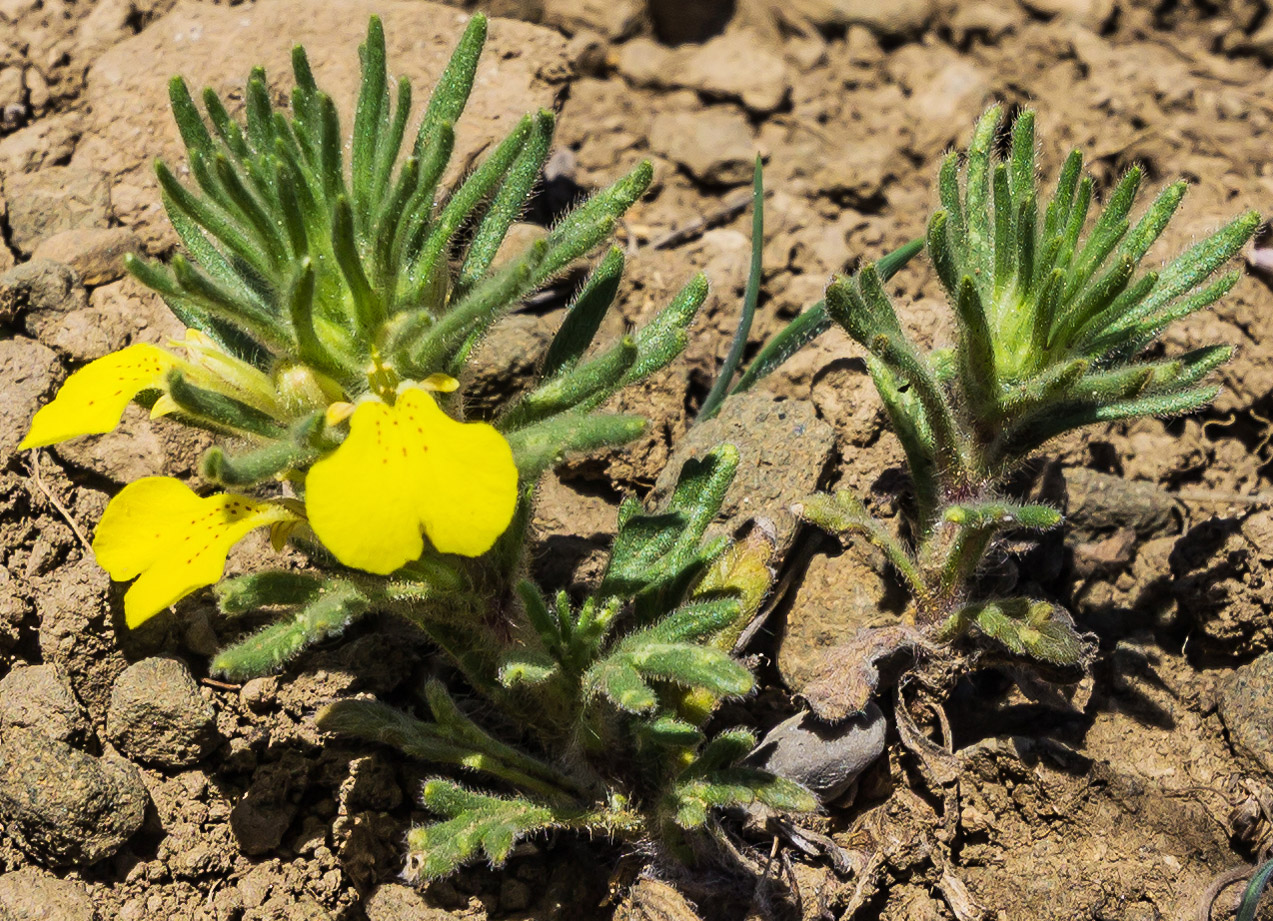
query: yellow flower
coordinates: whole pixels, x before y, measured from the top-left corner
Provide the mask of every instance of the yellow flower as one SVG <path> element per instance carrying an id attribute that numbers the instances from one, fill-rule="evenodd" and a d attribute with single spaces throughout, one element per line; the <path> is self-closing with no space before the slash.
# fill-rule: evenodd
<path id="1" fill-rule="evenodd" d="M 170 342 L 186 351 L 188 357 L 184 360 L 155 345 L 140 342 L 97 359 L 69 376 L 53 400 L 36 413 L 29 432 L 19 447 L 23 449 L 42 447 L 82 435 L 107 433 L 117 427 L 129 402 L 145 390 L 166 390 L 168 373 L 176 367 L 195 385 L 220 392 L 276 418 L 286 417 L 276 385 L 268 375 L 226 352 L 205 334 L 188 329 L 184 340 Z M 178 406 L 165 391 L 155 402 L 151 414 L 154 418 L 178 410 Z"/>
<path id="2" fill-rule="evenodd" d="M 423 550 L 422 531 L 438 551 L 476 557 L 487 551 L 510 524 L 517 499 L 517 471 L 509 444 L 496 429 L 484 423 L 459 423 L 445 414 L 428 392 L 415 388 L 404 391 L 392 406 L 378 401 L 360 402 L 352 412 L 349 436 L 334 452 L 314 463 L 306 478 L 306 510 L 310 526 L 323 544 L 345 565 L 384 576 L 420 556 Z"/>
<path id="3" fill-rule="evenodd" d="M 151 344 L 135 344 L 95 360 L 69 376 L 54 399 L 36 413 L 28 433 L 18 448 L 23 449 L 47 446 L 76 436 L 109 432 L 117 426 L 128 403 L 143 390 L 162 388 L 169 370 L 177 366 L 179 359 Z"/>
<path id="4" fill-rule="evenodd" d="M 137 579 L 125 595 L 125 619 L 130 628 L 138 625 L 195 590 L 221 580 L 230 548 L 252 530 L 267 525 L 285 525 L 299 520 L 297 515 L 283 506 L 229 493 L 200 497 L 180 481 L 167 477 L 148 477 L 133 482 L 120 491 L 108 505 L 94 536 L 93 549 L 99 563 L 116 582 Z"/>

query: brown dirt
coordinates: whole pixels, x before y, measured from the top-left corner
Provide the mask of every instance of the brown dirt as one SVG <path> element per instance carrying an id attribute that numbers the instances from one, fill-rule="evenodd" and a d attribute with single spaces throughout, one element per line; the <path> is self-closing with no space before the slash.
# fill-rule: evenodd
<path id="1" fill-rule="evenodd" d="M 710 272 L 715 288 L 686 358 L 618 405 L 656 420 L 636 446 L 559 470 L 538 511 L 540 574 L 567 583 L 593 578 L 620 494 L 653 488 L 727 349 L 745 277 L 748 218 L 735 204 L 754 148 L 767 158 L 766 276 L 756 343 L 819 297 L 827 276 L 919 235 L 931 205 L 937 160 L 991 100 L 1037 107 L 1043 172 L 1052 177 L 1071 146 L 1083 146 L 1103 187 L 1137 161 L 1157 185 L 1183 175 L 1194 184 L 1163 255 L 1248 206 L 1267 211 L 1273 192 L 1267 154 L 1273 119 L 1273 20 L 1264 1 L 1021 0 L 1020 4 L 921 0 L 879 6 L 804 0 L 798 4 L 598 3 L 581 0 L 493 0 L 483 8 L 569 31 L 567 35 L 501 22 L 470 131 L 498 133 L 509 114 L 556 100 L 564 175 L 587 189 L 612 181 L 643 157 L 655 162 L 656 186 L 626 220 L 619 237 L 631 250 L 621 320 L 648 318 L 698 268 Z M 920 729 L 939 743 L 921 760 L 891 736 L 888 758 L 865 777 L 855 803 L 833 808 L 813 828 L 839 845 L 849 868 L 784 846 L 776 863 L 798 900 L 761 888 L 752 909 L 812 919 L 1191 918 L 1212 879 L 1253 859 L 1270 834 L 1271 777 L 1257 696 L 1272 644 L 1270 520 L 1259 494 L 1270 489 L 1267 440 L 1273 373 L 1273 297 L 1252 277 L 1218 307 L 1171 332 L 1169 350 L 1222 341 L 1241 346 L 1215 407 L 1197 418 L 1116 425 L 1056 444 L 1048 452 L 1068 484 L 1073 518 L 1067 537 L 1015 562 L 1022 574 L 1069 604 L 1100 649 L 1091 677 L 1064 693 L 1017 690 L 1008 665 L 987 660 L 947 698 L 948 739 L 920 687 L 906 692 Z M 57 448 L 35 466 L 11 452 L 34 406 L 79 362 L 135 338 L 158 341 L 169 323 L 112 265 L 101 229 L 125 228 L 154 253 L 171 244 L 143 166 L 158 153 L 174 156 L 163 82 L 174 69 L 227 90 L 260 60 L 281 76 L 280 52 L 297 39 L 346 91 L 367 11 L 386 8 L 392 68 L 407 68 L 425 86 L 460 19 L 456 10 L 412 32 L 393 25 L 419 4 L 274 0 L 219 9 L 154 0 L 0 0 L 0 272 L 34 252 L 94 270 L 52 305 L 33 287 L 21 318 L 0 298 L 0 464 L 0 677 L 24 665 L 56 665 L 91 724 L 86 756 L 110 755 L 106 722 L 113 682 L 129 663 L 160 653 L 182 656 L 198 678 L 227 630 L 198 599 L 130 634 L 123 627 L 113 592 L 80 543 L 122 481 L 158 470 L 190 477 L 199 446 L 137 413 L 121 433 Z M 338 647 L 317 652 L 283 677 L 199 690 L 216 712 L 216 747 L 193 768 L 138 767 L 151 801 L 142 827 L 116 855 L 91 866 L 39 871 L 11 835 L 0 833 L 0 917 L 33 918 L 37 901 L 61 919 L 218 921 L 611 917 L 640 862 L 596 842 L 534 841 L 498 873 L 477 867 L 419 893 L 396 884 L 421 766 L 319 738 L 312 711 L 335 695 L 393 692 L 428 666 L 427 648 L 391 623 L 372 623 Z M 901 459 L 854 348 L 831 332 L 768 381 L 768 391 L 831 427 L 836 441 L 820 485 L 851 485 L 888 515 Z M 893 613 L 862 606 L 856 589 L 880 578 L 870 556 L 798 536 L 789 558 L 789 592 L 754 647 L 776 662 L 767 677 L 799 683 L 815 650 L 863 622 L 886 623 Z M 950 334 L 932 273 L 921 261 L 890 284 L 919 337 L 943 344 Z M 662 883 L 649 881 L 619 910 L 621 918 L 690 918 L 690 904 Z M 174 51 L 204 13 L 267 23 L 224 45 Z M 703 881 L 670 878 L 708 919 L 719 904 Z M 1136 482 L 1141 491 L 1112 487 L 1092 503 L 1086 469 Z M 781 694 L 765 694 L 746 718 L 765 726 L 781 718 Z M 540 342 L 557 318 L 517 318 L 519 335 Z M 663 246 L 660 238 L 705 220 L 702 231 Z M 1230 911 L 1237 889 L 1226 888 L 1211 917 Z M 706 44 L 663 44 L 682 35 Z"/>

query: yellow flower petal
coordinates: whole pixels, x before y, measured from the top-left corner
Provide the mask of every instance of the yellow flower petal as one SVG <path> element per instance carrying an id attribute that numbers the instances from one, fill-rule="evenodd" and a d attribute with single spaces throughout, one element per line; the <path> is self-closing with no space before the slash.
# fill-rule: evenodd
<path id="1" fill-rule="evenodd" d="M 55 398 L 36 413 L 29 432 L 18 447 L 23 449 L 47 446 L 76 436 L 109 432 L 117 426 L 128 403 L 141 391 L 162 386 L 169 370 L 178 364 L 178 359 L 154 345 L 138 343 L 95 360 L 68 377 Z"/>
<path id="2" fill-rule="evenodd" d="M 313 465 L 306 478 L 306 508 L 311 528 L 327 548 L 345 565 L 384 575 L 419 557 L 423 549 L 422 531 L 440 552 L 477 556 L 487 551 L 510 524 L 517 499 L 517 472 L 508 443 L 496 429 L 484 423 L 460 423 L 447 416 L 428 393 L 418 389 L 404 392 L 393 407 L 372 400 L 358 405 L 350 421 L 350 434 L 339 448 Z"/>
<path id="3" fill-rule="evenodd" d="M 167 477 L 146 477 L 126 486 L 109 504 L 94 535 L 93 549 L 99 563 L 116 581 L 136 580 L 125 595 L 125 618 L 129 627 L 135 627 L 198 588 L 216 583 L 223 574 L 229 549 L 253 529 L 298 518 L 280 505 L 233 494 L 220 494 L 201 498 L 181 482 Z"/>

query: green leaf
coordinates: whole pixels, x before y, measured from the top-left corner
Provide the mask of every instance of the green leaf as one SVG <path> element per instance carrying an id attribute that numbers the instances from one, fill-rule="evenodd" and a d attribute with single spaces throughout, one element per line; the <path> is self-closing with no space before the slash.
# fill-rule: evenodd
<path id="1" fill-rule="evenodd" d="M 314 599 L 327 583 L 324 577 L 307 573 L 281 570 L 269 570 L 223 580 L 214 587 L 219 609 L 223 614 L 234 615 L 252 612 L 264 607 L 284 605 L 303 605 Z"/>
<path id="2" fill-rule="evenodd" d="M 959 322 L 959 369 L 961 386 L 968 399 L 971 411 L 979 416 L 991 415 L 1000 398 L 1000 389 L 994 351 L 994 342 L 987 320 L 986 311 L 974 280 L 966 275 L 959 284 L 954 302 L 956 315 Z"/>
<path id="3" fill-rule="evenodd" d="M 191 384 L 181 371 L 173 369 L 167 377 L 167 393 L 183 412 L 231 432 L 243 432 L 271 439 L 280 439 L 286 436 L 286 430 L 273 418 L 262 411 L 226 395 Z"/>
<path id="4" fill-rule="evenodd" d="M 583 411 L 591 410 L 605 401 L 620 387 L 624 379 L 639 357 L 640 350 L 632 336 L 623 336 L 615 347 L 592 361 L 579 365 L 544 383 L 515 402 L 500 416 L 499 425 L 504 432 L 513 431 L 534 422 L 577 408 Z"/>
<path id="5" fill-rule="evenodd" d="M 570 454 L 595 451 L 601 448 L 628 443 L 640 436 L 646 429 L 647 421 L 639 416 L 568 412 L 508 433 L 508 440 L 523 481 L 534 482 L 544 471 L 565 459 Z"/>
<path id="6" fill-rule="evenodd" d="M 487 37 L 488 19 L 484 13 L 474 13 L 447 65 L 434 88 L 415 142 L 415 153 L 418 157 L 441 125 L 453 125 L 459 118 L 465 107 L 475 80 L 477 67 Z"/>
<path id="7" fill-rule="evenodd" d="M 993 242 L 991 225 L 992 203 L 991 189 L 992 171 L 991 159 L 993 143 L 1002 115 L 1002 108 L 996 105 L 991 107 L 978 121 L 968 150 L 965 186 L 965 217 L 967 229 L 966 254 L 968 258 L 967 264 L 979 280 L 983 296 L 990 296 L 994 277 L 993 258 Z"/>
<path id="8" fill-rule="evenodd" d="M 1236 921 L 1255 921 L 1261 898 L 1273 874 L 1273 860 L 1269 860 L 1260 865 L 1254 873 L 1243 893 L 1237 914 Z"/>
<path id="9" fill-rule="evenodd" d="M 550 151 L 556 119 L 551 111 L 541 110 L 535 116 L 530 136 L 493 198 L 474 234 L 459 272 L 457 286 L 462 290 L 476 283 L 489 269 L 512 223 L 523 214 Z"/>
<path id="10" fill-rule="evenodd" d="M 1023 528 L 1046 530 L 1058 526 L 1064 518 L 1058 510 L 1048 505 L 1023 505 L 998 499 L 984 502 L 949 505 L 943 517 L 945 521 L 970 529 L 995 528 Z"/>
<path id="11" fill-rule="evenodd" d="M 447 817 L 446 821 L 415 827 L 408 834 L 407 875 L 411 877 L 429 880 L 446 876 L 481 854 L 495 866 L 503 865 L 517 840 L 554 827 L 568 826 L 581 818 L 580 812 L 565 813 L 522 797 L 503 798 L 476 793 L 451 782 L 436 778 L 425 782 L 421 798 L 426 807 Z"/>
<path id="12" fill-rule="evenodd" d="M 709 290 L 708 280 L 700 273 L 690 281 L 655 318 L 637 332 L 635 339 L 638 351 L 638 358 L 623 377 L 623 387 L 638 382 L 666 366 L 682 352 L 688 343 L 688 327 L 705 300 Z"/>
<path id="13" fill-rule="evenodd" d="M 652 514 L 644 513 L 638 503 L 626 503 L 621 507 L 618 533 L 615 538 L 610 561 L 598 591 L 598 597 L 631 597 L 676 586 L 688 587 L 688 580 L 697 574 L 723 547 L 719 544 L 703 548 L 702 540 L 708 526 L 718 513 L 736 472 L 739 459 L 737 448 L 722 444 L 702 458 L 687 461 L 680 472 L 676 486 L 663 511 Z"/>
<path id="14" fill-rule="evenodd" d="M 658 701 L 654 691 L 637 670 L 624 656 L 603 661 L 592 667 L 585 676 L 585 684 L 590 696 L 603 695 L 622 710 L 632 713 L 642 713 L 653 709 Z"/>
<path id="15" fill-rule="evenodd" d="M 642 739 L 648 744 L 671 748 L 691 748 L 700 744 L 705 739 L 702 731 L 697 727 L 684 721 L 668 716 L 660 716 L 652 720 L 638 723 L 637 731 Z"/>
<path id="16" fill-rule="evenodd" d="M 362 66 L 360 88 L 356 106 L 351 156 L 352 192 L 353 208 L 359 228 L 365 232 L 377 193 L 377 173 L 388 120 L 387 110 L 389 105 L 385 38 L 380 16 L 372 15 L 369 21 L 366 40 L 359 48 L 359 55 Z"/>
<path id="17" fill-rule="evenodd" d="M 622 250 L 613 245 L 590 274 L 568 311 L 545 356 L 540 372 L 543 379 L 549 379 L 573 367 L 591 344 L 603 318 L 615 301 L 625 262 Z"/>
<path id="18" fill-rule="evenodd" d="M 1076 296 L 1127 232 L 1129 225 L 1127 218 L 1135 199 L 1143 173 L 1138 166 L 1133 166 L 1122 178 L 1111 194 L 1109 200 L 1097 220 L 1083 247 L 1076 256 L 1066 286 L 1064 300 L 1068 302 Z"/>
<path id="19" fill-rule="evenodd" d="M 498 680 L 505 688 L 530 687 L 542 684 L 550 680 L 559 673 L 558 663 L 549 655 L 541 651 L 525 649 L 512 651 L 505 656 L 499 670 Z"/>
<path id="20" fill-rule="evenodd" d="M 757 769 L 740 767 L 720 771 L 683 783 L 677 784 L 673 791 L 675 821 L 681 828 L 690 829 L 702 827 L 712 809 L 749 805 L 758 802 L 784 813 L 809 813 L 818 811 L 818 802 L 814 796 L 798 784 Z"/>
<path id="21" fill-rule="evenodd" d="M 754 679 L 750 671 L 722 650 L 686 643 L 626 642 L 621 644 L 614 657 L 635 671 L 645 680 L 658 680 L 688 688 L 704 689 L 720 697 L 744 696 L 754 688 Z"/>
<path id="22" fill-rule="evenodd" d="M 340 634 L 370 609 L 370 602 L 365 594 L 348 582 L 331 580 L 320 594 L 293 615 L 261 630 L 218 654 L 211 664 L 211 671 L 230 680 L 243 680 L 274 672 L 305 649 L 320 641 Z"/>
<path id="23" fill-rule="evenodd" d="M 408 303 L 418 302 L 433 281 L 435 273 L 446 271 L 445 256 L 457 233 L 482 202 L 507 176 L 531 137 L 534 122 L 530 116 L 524 116 L 513 130 L 461 185 L 454 192 L 434 222 L 430 225 L 423 243 L 403 273 L 407 285 L 398 295 Z M 407 253 L 415 253 L 415 248 L 409 241 Z"/>

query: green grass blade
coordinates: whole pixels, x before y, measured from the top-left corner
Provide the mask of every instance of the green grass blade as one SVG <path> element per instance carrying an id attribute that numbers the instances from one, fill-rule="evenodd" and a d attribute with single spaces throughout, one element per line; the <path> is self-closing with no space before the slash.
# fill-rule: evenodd
<path id="1" fill-rule="evenodd" d="M 751 262 L 739 322 L 728 354 L 709 393 L 699 411 L 695 421 L 704 421 L 713 417 L 719 410 L 729 392 L 735 374 L 742 360 L 758 302 L 763 270 L 764 220 L 764 199 L 763 168 L 761 158 L 757 155 L 754 166 L 752 213 Z"/>

